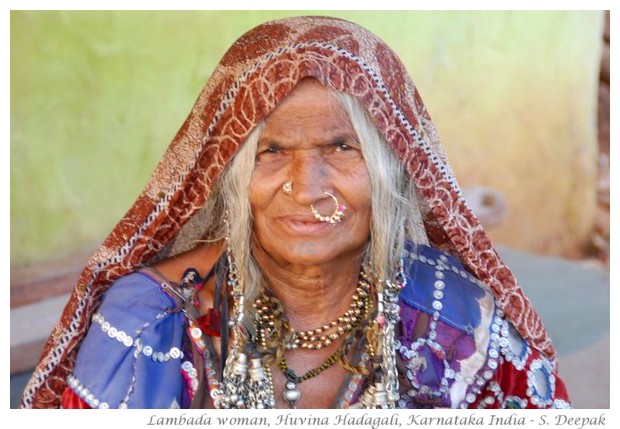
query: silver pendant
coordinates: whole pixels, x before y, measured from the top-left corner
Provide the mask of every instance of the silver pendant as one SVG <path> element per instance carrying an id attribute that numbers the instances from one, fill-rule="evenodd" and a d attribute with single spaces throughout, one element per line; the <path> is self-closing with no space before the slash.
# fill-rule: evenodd
<path id="1" fill-rule="evenodd" d="M 296 408 L 296 404 L 299 400 L 301 396 L 301 392 L 297 388 L 297 383 L 291 381 L 286 382 L 286 387 L 283 393 L 283 399 L 288 403 L 289 407 L 293 409 Z"/>

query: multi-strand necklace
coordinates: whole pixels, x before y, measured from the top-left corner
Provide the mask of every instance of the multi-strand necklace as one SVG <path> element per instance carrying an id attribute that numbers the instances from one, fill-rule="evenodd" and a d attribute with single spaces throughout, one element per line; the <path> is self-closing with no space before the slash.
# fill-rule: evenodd
<path id="1" fill-rule="evenodd" d="M 250 323 L 244 322 L 244 298 L 242 282 L 232 256 L 228 251 L 228 285 L 234 304 L 229 323 L 233 336 L 233 343 L 224 368 L 220 388 L 214 396 L 214 403 L 217 408 L 274 408 L 276 404 L 268 356 L 275 357 L 277 365 L 287 379 L 282 398 L 294 409 L 302 396 L 297 385 L 318 375 L 337 363 L 351 373 L 369 377 L 358 404 L 364 408 L 393 408 L 399 397 L 398 376 L 394 346 L 394 328 L 399 319 L 399 293 L 406 283 L 401 259 L 394 281 L 380 280 L 375 275 L 370 275 L 362 268 L 359 281 L 348 310 L 342 316 L 315 329 L 300 331 L 294 330 L 288 322 L 283 305 L 264 290 L 254 304 L 255 314 Z M 319 366 L 299 376 L 292 370 L 283 356 L 284 350 L 299 348 L 310 350 L 318 350 L 333 344 L 337 339 L 342 341 L 342 345 Z M 357 366 L 345 360 L 354 342 L 360 350 L 364 349 L 367 356 Z"/>
<path id="2" fill-rule="evenodd" d="M 370 294 L 370 285 L 365 276 L 360 275 L 360 279 L 352 298 L 348 310 L 336 319 L 314 329 L 301 331 L 294 330 L 283 316 L 281 322 L 285 331 L 285 348 L 290 349 L 302 348 L 309 350 L 319 350 L 330 345 L 341 337 L 349 334 L 364 321 L 368 319 L 372 310 L 372 304 Z M 287 380 L 283 397 L 292 409 L 302 396 L 297 386 L 307 380 L 317 376 L 327 369 L 337 363 L 342 363 L 345 370 L 360 372 L 364 370 L 347 363 L 345 359 L 347 340 L 319 366 L 308 371 L 302 375 L 298 375 L 288 366 L 286 358 L 282 357 L 278 365 Z M 281 317 L 281 305 L 274 297 L 264 292 L 254 303 L 257 316 L 256 323 L 257 339 L 263 347 L 266 347 L 267 340 L 277 334 L 277 324 L 276 319 Z"/>
<path id="3" fill-rule="evenodd" d="M 364 318 L 368 316 L 369 311 L 370 287 L 365 278 L 361 277 L 348 310 L 338 318 L 314 329 L 302 331 L 295 330 L 285 321 L 288 341 L 285 346 L 289 349 L 302 348 L 312 350 L 318 350 L 328 346 L 336 340 L 358 326 Z M 273 334 L 271 330 L 276 326 L 275 318 L 282 315 L 277 310 L 280 305 L 275 299 L 264 292 L 253 304 L 257 314 L 257 328 L 259 340 Z"/>

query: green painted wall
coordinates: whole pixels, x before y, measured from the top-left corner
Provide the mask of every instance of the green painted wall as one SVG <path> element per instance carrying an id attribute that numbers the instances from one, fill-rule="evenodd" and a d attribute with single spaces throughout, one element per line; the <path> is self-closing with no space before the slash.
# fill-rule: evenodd
<path id="1" fill-rule="evenodd" d="M 391 12 L 211 11 L 187 12 L 133 11 L 112 12 L 12 11 L 11 16 L 11 267 L 77 254 L 98 244 L 127 210 L 190 109 L 201 88 L 224 52 L 239 35 L 263 21 L 288 15 L 323 14 L 341 16 L 365 26 L 387 41 L 406 63 L 429 108 L 462 186 L 485 185 L 506 192 L 510 212 L 503 226 L 490 232 L 497 241 L 523 249 L 560 254 L 568 252 L 584 240 L 593 222 L 596 172 L 596 100 L 603 17 L 602 12 Z"/>

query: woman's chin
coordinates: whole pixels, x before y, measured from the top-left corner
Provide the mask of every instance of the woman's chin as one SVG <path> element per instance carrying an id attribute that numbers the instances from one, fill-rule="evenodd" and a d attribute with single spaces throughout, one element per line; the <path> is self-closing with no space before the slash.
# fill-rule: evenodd
<path id="1" fill-rule="evenodd" d="M 271 258 L 282 267 L 289 267 L 293 266 L 306 267 L 321 267 L 330 266 L 337 267 L 342 264 L 350 263 L 353 255 L 360 255 L 363 251 L 363 245 L 358 249 L 352 249 L 356 246 L 333 246 L 339 243 L 333 238 L 327 242 L 315 241 L 289 241 L 285 243 L 286 247 L 283 249 L 266 249 Z"/>

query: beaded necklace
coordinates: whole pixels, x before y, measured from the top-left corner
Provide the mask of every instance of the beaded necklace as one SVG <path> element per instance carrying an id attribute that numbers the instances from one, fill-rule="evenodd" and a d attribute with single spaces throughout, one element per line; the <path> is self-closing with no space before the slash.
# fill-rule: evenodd
<path id="1" fill-rule="evenodd" d="M 288 339 L 285 343 L 286 349 L 294 349 L 299 347 L 309 350 L 318 350 L 328 346 L 343 335 L 348 335 L 364 321 L 368 319 L 373 306 L 370 297 L 370 285 L 365 276 L 360 275 L 360 279 L 348 310 L 338 318 L 317 328 L 304 331 L 296 331 L 290 326 L 283 313 L 283 309 L 279 301 L 265 291 L 256 299 L 253 305 L 257 313 L 256 322 L 256 340 L 263 349 L 267 347 L 267 339 L 272 337 L 278 338 L 276 315 L 281 316 L 283 328 L 287 332 L 284 336 Z M 364 368 L 358 368 L 346 362 L 344 356 L 346 352 L 347 344 L 351 342 L 345 339 L 342 345 L 320 365 L 299 376 L 288 366 L 286 358 L 282 357 L 279 363 L 279 367 L 287 379 L 286 387 L 283 393 L 284 399 L 293 409 L 301 397 L 301 392 L 296 387 L 304 381 L 317 376 L 327 369 L 340 362 L 345 370 L 355 373 L 364 372 Z"/>
<path id="2" fill-rule="evenodd" d="M 228 262 L 228 285 L 235 304 L 229 322 L 233 337 L 233 344 L 225 365 L 219 391 L 213 396 L 215 406 L 219 408 L 275 408 L 275 402 L 272 377 L 267 367 L 262 366 L 267 355 L 281 354 L 278 344 L 288 348 L 301 347 L 312 351 L 326 346 L 346 334 L 342 348 L 316 368 L 298 377 L 281 357 L 278 365 L 289 381 L 282 395 L 292 409 L 302 395 L 297 388 L 298 382 L 316 376 L 337 362 L 357 377 L 361 374 L 369 374 L 369 382 L 360 399 L 363 408 L 393 408 L 399 397 L 394 345 L 394 326 L 399 319 L 398 295 L 406 283 L 401 259 L 394 281 L 383 281 L 368 275 L 362 267 L 357 288 L 349 308 L 341 317 L 316 329 L 297 332 L 288 325 L 283 305 L 263 292 L 255 306 L 257 310 L 251 327 L 244 322 L 244 306 L 243 283 L 230 250 L 227 254 Z M 370 358 L 357 368 L 345 361 L 344 357 L 357 329 L 363 332 L 363 345 Z M 370 365 L 369 369 L 362 368 L 366 363 Z M 373 284 L 373 294 L 369 292 Z"/>
<path id="3" fill-rule="evenodd" d="M 286 387 L 283 393 L 284 400 L 288 403 L 290 408 L 295 408 L 295 406 L 301 397 L 301 393 L 296 387 L 304 381 L 319 375 L 321 373 L 335 364 L 335 363 L 340 361 L 344 348 L 341 347 L 330 356 L 318 367 L 311 369 L 301 376 L 296 375 L 294 371 L 288 367 L 286 358 L 282 358 L 279 364 L 281 370 L 287 379 Z"/>
<path id="4" fill-rule="evenodd" d="M 264 343 L 267 338 L 276 334 L 273 330 L 276 325 L 276 317 L 284 317 L 283 323 L 287 331 L 285 335 L 286 341 L 285 345 L 286 349 L 295 349 L 299 347 L 311 350 L 318 350 L 328 346 L 343 335 L 349 333 L 368 317 L 371 310 L 370 303 L 370 286 L 366 278 L 361 276 L 348 310 L 338 318 L 314 329 L 302 331 L 295 330 L 290 326 L 283 313 L 283 309 L 280 303 L 268 293 L 263 292 L 254 302 L 253 306 L 257 314 L 257 331 L 258 341 Z"/>

